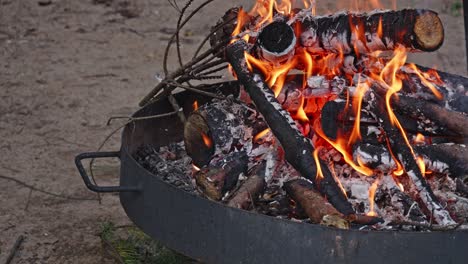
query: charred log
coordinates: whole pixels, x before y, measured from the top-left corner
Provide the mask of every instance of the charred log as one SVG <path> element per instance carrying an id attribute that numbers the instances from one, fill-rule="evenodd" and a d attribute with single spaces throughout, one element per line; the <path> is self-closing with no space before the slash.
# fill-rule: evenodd
<path id="1" fill-rule="evenodd" d="M 233 152 L 224 158 L 225 159 L 220 160 L 215 164 L 203 168 L 195 174 L 196 184 L 207 197 L 213 200 L 221 200 L 224 194 L 235 187 L 236 184 L 241 173 L 246 173 L 247 169 L 248 158 L 246 152 Z"/>
<path id="2" fill-rule="evenodd" d="M 192 158 L 193 162 L 196 166 L 201 167 L 208 165 L 214 155 L 225 155 L 228 153 L 246 137 L 250 137 L 250 130 L 246 129 L 249 113 L 247 109 L 241 105 L 228 100 L 222 101 L 218 101 L 202 106 L 190 115 L 185 124 L 184 131 L 184 141 L 188 155 Z"/>
<path id="3" fill-rule="evenodd" d="M 321 125 L 324 132 L 327 137 L 331 139 L 336 140 L 337 137 L 340 130 L 343 130 L 344 123 L 343 120 L 346 119 L 341 116 L 346 115 L 344 112 L 346 108 L 346 102 L 329 101 L 323 106 L 321 113 Z"/>
<path id="4" fill-rule="evenodd" d="M 374 12 L 367 14 L 344 13 L 327 16 L 316 17 L 305 14 L 297 20 L 301 27 L 301 45 L 307 48 L 308 52 L 317 53 L 324 52 L 324 51 L 348 54 L 353 52 L 360 53 L 368 53 L 379 50 L 393 50 L 396 46 L 401 45 L 410 50 L 431 51 L 437 50 L 442 44 L 444 39 L 444 31 L 442 23 L 437 13 L 429 10 L 417 9 L 406 9 L 398 11 L 384 11 Z"/>
<path id="5" fill-rule="evenodd" d="M 448 110 L 438 105 L 426 101 L 411 97 L 405 96 L 399 96 L 399 98 L 392 101 L 396 111 L 400 112 L 401 114 L 410 116 L 416 119 L 430 120 L 433 121 L 435 126 L 444 127 L 461 137 L 468 137 L 468 117 L 464 114 Z"/>
<path id="6" fill-rule="evenodd" d="M 468 187 L 465 182 L 461 179 L 456 179 L 456 190 L 466 198 L 468 198 Z"/>
<path id="7" fill-rule="evenodd" d="M 239 12 L 243 12 L 242 7 L 235 7 L 230 9 L 229 9 L 211 30 L 213 33 L 209 39 L 211 47 L 217 47 L 221 45 L 227 45 L 231 39 L 231 36 L 233 32 L 238 25 L 236 24 L 238 23 L 237 19 Z M 220 57 L 224 57 L 224 54 L 219 54 Z"/>
<path id="8" fill-rule="evenodd" d="M 373 225 L 381 223 L 385 222 L 384 221 L 383 219 L 379 217 L 371 216 L 361 214 L 357 214 L 355 215 L 351 215 L 345 218 L 350 222 L 355 224 L 364 225 Z"/>
<path id="9" fill-rule="evenodd" d="M 346 215 L 354 213 L 351 205 L 341 191 L 325 163 L 319 162 L 322 169 L 323 177 L 320 181 L 316 181 L 317 169 L 313 155 L 314 149 L 310 141 L 302 135 L 296 126 L 295 122 L 291 117 L 288 112 L 284 110 L 274 96 L 273 92 L 264 81 L 260 75 L 252 73 L 248 70 L 244 55 L 248 45 L 243 41 L 238 41 L 227 47 L 227 54 L 228 60 L 236 73 L 238 78 L 244 85 L 253 102 L 254 102 L 258 111 L 262 114 L 273 133 L 284 149 L 286 160 L 304 177 L 312 181 L 320 192 L 324 195 L 337 210 Z"/>
<path id="10" fill-rule="evenodd" d="M 283 187 L 287 193 L 296 203 L 300 205 L 312 222 L 344 229 L 349 229 L 349 224 L 337 210 L 329 203 L 321 195 L 314 187 L 314 185 L 307 181 L 302 179 L 297 179 L 285 183 Z"/>
<path id="11" fill-rule="evenodd" d="M 391 202 L 394 203 L 400 203 L 403 210 L 403 215 L 405 216 L 409 219 L 413 221 L 422 222 L 426 221 L 425 216 L 418 204 L 407 194 L 401 191 L 398 187 L 394 186 L 394 187 L 390 189 L 392 196 Z"/>
<path id="12" fill-rule="evenodd" d="M 234 192 L 231 198 L 228 203 L 229 206 L 237 208 L 246 210 L 252 207 L 252 206 L 258 198 L 258 197 L 262 192 L 265 188 L 266 184 L 265 179 L 266 166 L 266 162 L 262 162 L 254 167 L 249 173 L 247 179 L 240 185 L 239 189 Z"/>
<path id="13" fill-rule="evenodd" d="M 258 56 L 272 63 L 283 63 L 289 60 L 294 54 L 295 47 L 296 43 L 296 39 L 293 28 L 285 22 L 280 21 L 276 21 L 271 23 L 264 28 L 259 35 L 257 40 L 258 44 Z"/>
<path id="14" fill-rule="evenodd" d="M 400 130 L 392 124 L 392 123 L 385 108 L 385 94 L 379 94 L 383 89 L 374 84 L 372 92 L 376 100 L 371 101 L 372 107 L 379 123 L 385 132 L 387 141 L 387 146 L 390 152 L 394 153 L 398 157 L 399 161 L 407 173 L 422 202 L 436 222 L 442 225 L 450 225 L 455 223 L 447 211 L 443 208 L 422 174 L 417 163 L 416 158 L 413 154 L 413 150 L 407 144 Z"/>
<path id="15" fill-rule="evenodd" d="M 429 170 L 443 172 L 448 171 L 453 178 L 459 178 L 468 175 L 468 151 L 465 146 L 461 145 L 447 144 L 436 144 L 438 145 L 414 146 L 413 149 L 416 155 L 423 158 L 426 165 Z M 395 167 L 395 164 L 389 152 L 382 145 L 361 144 L 355 145 L 354 156 L 359 158 L 365 165 L 373 169 L 387 169 Z"/>

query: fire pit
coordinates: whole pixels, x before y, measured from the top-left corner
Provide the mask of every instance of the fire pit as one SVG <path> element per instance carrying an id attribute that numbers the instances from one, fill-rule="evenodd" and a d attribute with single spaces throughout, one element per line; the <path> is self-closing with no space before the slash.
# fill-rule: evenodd
<path id="1" fill-rule="evenodd" d="M 344 230 L 311 224 L 298 223 L 288 220 L 271 217 L 227 206 L 186 192 L 164 181 L 157 175 L 152 174 L 141 166 L 132 156 L 139 147 L 146 144 L 165 147 L 168 143 L 181 141 L 183 137 L 183 123 L 174 115 L 156 120 L 142 120 L 127 126 L 122 135 L 122 146 L 120 152 L 102 153 L 85 153 L 77 156 L 77 164 L 85 182 L 91 190 L 99 192 L 120 192 L 121 203 L 130 219 L 147 234 L 171 248 L 183 254 L 207 263 L 309 263 L 313 261 L 321 263 L 373 263 L 377 261 L 384 263 L 464 263 L 468 255 L 465 249 L 468 238 L 468 231 L 420 232 L 407 232 Z M 83 158 L 119 157 L 121 161 L 120 187 L 101 187 L 92 184 L 80 163 Z M 139 111 L 133 116 L 141 117 L 170 112 L 172 108 L 167 99 L 150 104 Z M 184 93 L 177 96 L 181 105 L 191 105 L 195 100 L 190 94 Z"/>
<path id="2" fill-rule="evenodd" d="M 187 256 L 211 263 L 304 263 L 312 260 L 321 262 L 366 263 L 378 261 L 391 263 L 448 262 L 461 263 L 467 255 L 462 248 L 468 237 L 464 222 L 468 219 L 467 152 L 465 147 L 468 123 L 466 104 L 467 79 L 405 62 L 407 52 L 436 50 L 443 44 L 444 30 L 437 13 L 428 10 L 412 9 L 366 13 L 339 13 L 328 16 L 316 16 L 312 8 L 294 9 L 284 3 L 259 1 L 249 14 L 240 8 L 230 9 L 214 28 L 210 40 L 211 48 L 166 77 L 140 104 L 144 107 L 134 115 L 123 131 L 121 152 L 101 153 L 85 153 L 77 156 L 76 164 L 88 188 L 97 192 L 119 192 L 122 204 L 129 217 L 148 234 Z M 121 186 L 101 187 L 92 183 L 81 162 L 84 158 L 121 157 Z M 237 81 L 195 86 L 187 81 L 212 79 L 217 66 L 228 62 Z M 171 91 L 178 86 L 188 91 L 172 95 Z"/>

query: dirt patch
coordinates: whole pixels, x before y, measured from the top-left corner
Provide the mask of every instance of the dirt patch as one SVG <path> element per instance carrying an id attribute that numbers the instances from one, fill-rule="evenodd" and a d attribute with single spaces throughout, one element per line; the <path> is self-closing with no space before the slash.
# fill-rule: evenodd
<path id="1" fill-rule="evenodd" d="M 166 42 L 174 31 L 178 12 L 165 0 L 135 0 L 131 1 L 113 0 L 36 0 L 0 0 L 0 175 L 14 178 L 55 193 L 77 198 L 96 198 L 84 186 L 73 163 L 74 156 L 81 152 L 94 151 L 107 134 L 120 125 L 105 126 L 108 117 L 116 115 L 129 115 L 137 109 L 137 103 L 156 83 L 155 75 L 162 71 L 162 58 Z M 26 236 L 13 263 L 113 263 L 112 259 L 103 254 L 98 234 L 101 223 L 109 221 L 122 225 L 130 222 L 119 203 L 118 196 L 111 194 L 103 195 L 102 205 L 94 200 L 74 200 L 58 198 L 25 188 L 12 181 L 0 179 L 0 261 L 3 261 L 19 235 Z M 466 75 L 466 63 L 463 22 L 463 16 L 455 14 L 451 7 L 456 1 L 401 1 L 406 6 L 430 7 L 440 13 L 446 29 L 446 40 L 443 47 L 435 53 L 410 56 L 419 63 L 454 73 Z M 228 7 L 222 0 L 216 2 L 204 9 L 182 33 L 182 54 L 188 59 L 210 28 Z M 101 184 L 117 183 L 117 164 L 110 162 L 98 163 L 98 177 Z M 335 1 L 319 1 L 319 13 L 334 9 Z M 120 147 L 118 134 L 106 146 L 105 150 L 116 150 Z M 242 4 L 250 7 L 251 1 L 230 1 L 229 5 Z M 170 65 L 175 65 L 175 57 L 171 56 Z"/>

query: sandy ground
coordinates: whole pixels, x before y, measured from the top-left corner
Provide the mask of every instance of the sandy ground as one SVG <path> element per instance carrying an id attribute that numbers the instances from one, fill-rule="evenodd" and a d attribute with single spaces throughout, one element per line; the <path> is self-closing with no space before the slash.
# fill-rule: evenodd
<path id="1" fill-rule="evenodd" d="M 129 115 L 137 109 L 137 103 L 156 82 L 154 75 L 163 70 L 161 60 L 166 43 L 175 27 L 177 12 L 164 0 L 96 0 L 0 0 L 0 176 L 12 177 L 43 189 L 76 198 L 95 199 L 95 195 L 86 189 L 73 164 L 74 156 L 81 152 L 95 150 L 108 133 L 119 125 L 105 126 L 108 116 Z M 0 264 L 4 261 L 18 236 L 23 235 L 25 239 L 12 263 L 113 263 L 104 255 L 98 234 L 101 222 L 111 221 L 117 224 L 125 224 L 130 222 L 121 207 L 117 195 L 108 194 L 103 196 L 102 205 L 95 200 L 74 200 L 58 198 L 25 188 L 17 183 L 0 178 Z M 419 63 L 466 76 L 466 62 L 464 38 L 463 17 L 454 15 L 450 8 L 453 1 L 427 1 L 401 1 L 397 7 L 415 6 L 432 8 L 440 13 L 446 28 L 446 42 L 438 52 L 411 56 Z M 251 1 L 226 1 L 218 0 L 195 17 L 190 27 L 183 31 L 183 54 L 188 57 L 206 33 L 228 7 L 241 3 L 250 6 Z M 102 162 L 96 165 L 100 184 L 117 183 L 116 163 Z M 328 10 L 335 10 L 336 2 L 319 0 L 319 13 Z M 118 134 L 106 145 L 105 150 L 116 150 L 120 147 Z M 130 2 L 129 12 L 121 12 L 121 2 Z M 93 2 L 107 2 L 111 4 L 97 4 Z M 387 0 L 384 7 L 391 7 Z M 137 16 L 128 19 L 128 14 Z"/>

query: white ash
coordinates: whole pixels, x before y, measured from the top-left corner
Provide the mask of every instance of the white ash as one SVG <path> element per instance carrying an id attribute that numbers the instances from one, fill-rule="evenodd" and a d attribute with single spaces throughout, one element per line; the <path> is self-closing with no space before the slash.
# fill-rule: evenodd
<path id="1" fill-rule="evenodd" d="M 266 169 L 265 176 L 265 180 L 266 182 L 270 182 L 273 176 L 275 170 L 277 157 L 275 154 L 277 153 L 272 151 L 267 153 L 263 157 L 265 161 L 266 159 L 266 166 L 265 171 Z"/>
<path id="2" fill-rule="evenodd" d="M 421 181 L 416 175 L 414 171 L 410 170 L 407 173 L 411 180 L 415 188 L 418 192 L 421 199 L 427 208 L 432 212 L 435 219 L 439 224 L 444 225 L 452 225 L 457 224 L 451 218 L 449 214 L 440 204 L 433 200 L 427 191 L 422 185 Z"/>

